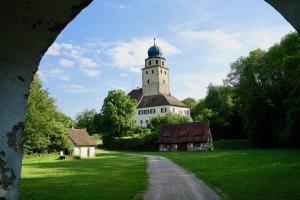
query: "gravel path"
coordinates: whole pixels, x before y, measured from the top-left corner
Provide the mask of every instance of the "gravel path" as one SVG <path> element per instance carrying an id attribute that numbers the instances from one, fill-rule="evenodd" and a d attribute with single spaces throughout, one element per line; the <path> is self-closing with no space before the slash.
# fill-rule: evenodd
<path id="1" fill-rule="evenodd" d="M 215 192 L 209 188 L 200 180 L 193 175 L 177 165 L 172 162 L 166 158 L 159 156 L 147 156 L 148 160 L 148 171 L 150 183 L 149 191 L 146 192 L 144 196 L 144 200 L 218 200 L 219 198 Z"/>

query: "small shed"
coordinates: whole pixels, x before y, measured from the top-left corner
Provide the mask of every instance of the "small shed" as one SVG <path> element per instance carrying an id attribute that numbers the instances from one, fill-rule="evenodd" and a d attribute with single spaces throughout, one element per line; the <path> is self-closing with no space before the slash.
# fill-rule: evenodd
<path id="1" fill-rule="evenodd" d="M 190 123 L 174 124 L 161 125 L 160 136 L 158 142 L 160 151 L 187 151 L 200 150 L 204 151 L 209 150 L 213 150 L 213 141 L 209 126 L 209 122 L 188 122 Z"/>
<path id="2" fill-rule="evenodd" d="M 67 152 L 65 152 L 66 155 L 66 153 L 73 156 L 86 157 L 94 157 L 95 155 L 95 151 L 96 143 L 90 138 L 88 133 L 84 130 L 80 129 L 70 128 L 68 129 L 69 137 L 69 143 Z"/>

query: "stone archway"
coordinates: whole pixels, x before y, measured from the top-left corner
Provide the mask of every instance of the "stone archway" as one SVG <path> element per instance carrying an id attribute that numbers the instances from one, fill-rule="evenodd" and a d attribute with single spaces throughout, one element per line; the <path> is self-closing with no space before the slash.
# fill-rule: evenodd
<path id="1" fill-rule="evenodd" d="M 34 0 L 10 0 L 0 2 L 1 21 L 0 54 L 0 199 L 19 199 L 19 190 L 18 188 L 20 180 L 21 164 L 21 136 L 29 87 L 33 77 L 38 68 L 39 63 L 42 57 L 48 48 L 63 29 L 77 14 L 91 2 L 91 0 L 46 0 L 42 1 Z"/>
<path id="2" fill-rule="evenodd" d="M 21 136 L 29 87 L 35 72 L 37 71 L 40 60 L 48 48 L 63 29 L 79 12 L 89 4 L 93 0 L 46 0 L 42 1 L 34 0 L 10 0 L 0 2 L 0 8 L 1 14 L 0 19 L 1 23 L 0 52 L 0 199 L 18 199 L 19 195 L 19 187 L 21 168 L 21 151 L 20 153 Z M 265 0 L 281 13 L 295 28 L 299 33 L 300 27 L 300 13 L 299 15 L 300 4 L 298 0 Z"/>

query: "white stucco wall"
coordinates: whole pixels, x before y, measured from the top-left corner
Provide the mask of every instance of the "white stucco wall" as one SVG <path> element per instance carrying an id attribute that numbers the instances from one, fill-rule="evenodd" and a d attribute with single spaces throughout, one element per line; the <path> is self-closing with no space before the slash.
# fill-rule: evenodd
<path id="1" fill-rule="evenodd" d="M 192 121 L 192 119 L 190 115 L 190 109 L 188 108 L 165 105 L 166 106 L 161 106 L 142 108 L 136 108 L 135 111 L 135 120 L 137 125 L 140 126 L 144 127 L 147 126 L 147 121 L 150 122 L 151 118 L 152 118 L 159 115 L 165 115 L 169 113 L 176 114 L 177 114 L 188 117 L 189 121 Z M 142 110 L 149 110 L 149 113 L 147 114 L 140 114 L 139 116 L 139 111 Z M 166 108 L 166 112 L 162 113 L 161 110 L 162 108 Z M 155 109 L 155 113 L 151 114 L 150 111 L 151 109 Z M 142 124 L 141 122 L 142 120 Z"/>
<path id="2" fill-rule="evenodd" d="M 94 157 L 95 153 L 95 147 L 74 147 L 73 154 L 74 156 L 87 157 Z M 89 154 L 88 152 L 89 150 Z"/>

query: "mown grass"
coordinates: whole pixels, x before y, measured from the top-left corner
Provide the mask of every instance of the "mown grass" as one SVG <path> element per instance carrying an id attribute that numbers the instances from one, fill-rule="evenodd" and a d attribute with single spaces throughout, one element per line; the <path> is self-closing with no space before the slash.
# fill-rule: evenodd
<path id="1" fill-rule="evenodd" d="M 21 199 L 25 200 L 26 199 L 39 200 L 48 199 L 55 200 L 78 199 L 85 200 L 83 199 L 123 200 L 132 199 L 138 197 L 139 193 L 145 191 L 147 187 L 146 162 L 146 158 L 139 156 L 130 156 L 118 153 L 103 153 L 94 158 L 75 160 L 56 160 L 58 156 L 54 155 L 47 155 L 40 157 L 34 157 L 24 158 L 23 163 L 21 185 Z"/>
<path id="2" fill-rule="evenodd" d="M 213 188 L 221 191 L 223 199 L 242 200 L 295 200 L 300 199 L 300 150 L 276 149 L 250 149 L 250 143 L 240 140 L 235 141 L 223 141 L 215 143 L 215 151 L 205 152 L 155 152 L 155 154 L 163 155 L 181 166 L 194 173 L 201 179 Z M 244 145 L 244 150 L 239 147 Z M 240 141 L 242 145 L 237 145 Z"/>

